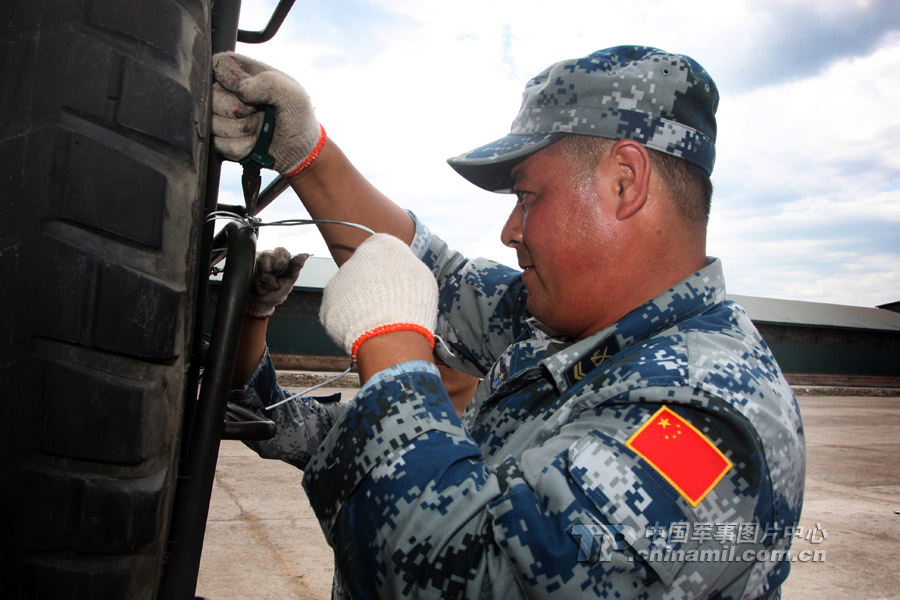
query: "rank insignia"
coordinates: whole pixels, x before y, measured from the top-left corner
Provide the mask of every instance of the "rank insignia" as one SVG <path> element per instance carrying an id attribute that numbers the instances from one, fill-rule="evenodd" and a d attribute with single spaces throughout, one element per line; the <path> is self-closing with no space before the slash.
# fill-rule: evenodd
<path id="1" fill-rule="evenodd" d="M 566 380 L 571 387 L 579 382 L 593 369 L 603 364 L 620 350 L 616 337 L 613 335 L 604 339 L 587 353 L 566 372 Z"/>

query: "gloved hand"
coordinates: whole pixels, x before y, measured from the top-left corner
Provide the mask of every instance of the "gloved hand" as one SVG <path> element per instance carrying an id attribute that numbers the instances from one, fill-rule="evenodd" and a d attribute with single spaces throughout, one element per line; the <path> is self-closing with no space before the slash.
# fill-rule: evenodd
<path id="1" fill-rule="evenodd" d="M 265 250 L 258 253 L 253 278 L 245 312 L 249 316 L 257 318 L 266 318 L 273 314 L 276 306 L 280 305 L 286 299 L 298 277 L 301 269 L 309 255 L 305 254 L 290 255 L 289 251 L 282 247 L 271 250 Z"/>
<path id="2" fill-rule="evenodd" d="M 238 161 L 249 155 L 255 146 L 263 121 L 261 105 L 270 104 L 276 108 L 274 134 L 268 151 L 275 159 L 272 168 L 285 176 L 294 176 L 314 160 L 325 141 L 325 132 L 317 120 L 308 94 L 301 85 L 285 74 L 259 61 L 231 52 L 224 52 L 213 55 L 213 70 L 217 82 L 213 86 L 213 113 L 212 128 L 215 148 L 229 160 Z"/>
<path id="3" fill-rule="evenodd" d="M 376 335 L 393 331 L 410 330 L 422 333 L 434 346 L 433 333 L 436 325 L 438 292 L 436 281 L 427 266 L 418 259 L 407 245 L 397 238 L 386 234 L 375 234 L 362 243 L 325 288 L 320 309 L 320 319 L 330 337 L 355 360 L 358 348 L 366 340 Z"/>

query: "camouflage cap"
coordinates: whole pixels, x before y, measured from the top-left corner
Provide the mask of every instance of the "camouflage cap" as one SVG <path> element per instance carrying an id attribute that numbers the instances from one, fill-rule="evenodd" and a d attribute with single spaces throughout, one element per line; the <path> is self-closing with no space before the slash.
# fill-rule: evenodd
<path id="1" fill-rule="evenodd" d="M 448 160 L 449 164 L 466 179 L 488 191 L 511 192 L 510 170 L 521 160 L 568 134 L 579 134 L 614 139 L 634 139 L 646 147 L 684 159 L 711 173 L 715 162 L 716 112 L 719 97 L 715 83 L 703 67 L 689 57 L 643 46 L 620 46 L 597 51 L 581 59 L 564 60 L 551 66 L 529 81 L 524 91 L 522 105 L 508 135 L 498 140 Z"/>

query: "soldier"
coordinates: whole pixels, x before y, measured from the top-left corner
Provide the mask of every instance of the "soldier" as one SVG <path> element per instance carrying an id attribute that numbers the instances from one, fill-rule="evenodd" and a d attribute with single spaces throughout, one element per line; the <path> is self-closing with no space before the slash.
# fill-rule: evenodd
<path id="1" fill-rule="evenodd" d="M 247 156 L 261 124 L 260 104 L 275 105 L 277 126 L 270 152 L 313 218 L 359 222 L 379 233 L 371 237 L 346 227 L 322 225 L 320 230 L 341 268 L 325 290 L 320 317 L 330 335 L 356 359 L 363 386 L 306 467 L 303 484 L 336 556 L 338 569 L 354 597 L 613 597 L 776 598 L 790 567 L 786 552 L 802 504 L 805 452 L 798 406 L 774 359 L 742 307 L 726 300 L 721 263 L 704 252 L 719 93 L 707 72 L 691 58 L 646 47 L 623 46 L 556 63 L 528 82 L 510 135 L 448 161 L 464 178 L 488 190 L 514 193 L 516 201 L 500 235 L 516 253 L 520 270 L 461 256 L 365 180 L 318 124 L 306 91 L 289 77 L 257 61 L 229 53 L 215 56 L 214 128 L 216 147 L 229 159 Z M 431 361 L 434 335 L 445 341 L 436 350 L 441 361 L 485 378 L 460 421 Z"/>

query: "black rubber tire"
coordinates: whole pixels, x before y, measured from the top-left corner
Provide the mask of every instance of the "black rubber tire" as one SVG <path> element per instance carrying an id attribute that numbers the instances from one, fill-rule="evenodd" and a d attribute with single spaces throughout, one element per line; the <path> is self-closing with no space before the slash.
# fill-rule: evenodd
<path id="1" fill-rule="evenodd" d="M 3 0 L 0 4 L 0 170 L 0 365 L 0 540 L 2 545 L 0 595 L 5 598 L 130 599 L 156 598 L 175 480 L 198 264 L 208 137 L 210 73 L 210 0 Z"/>

